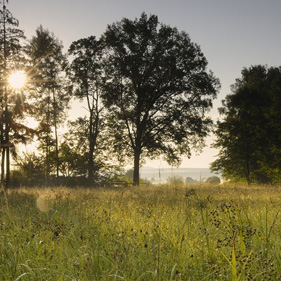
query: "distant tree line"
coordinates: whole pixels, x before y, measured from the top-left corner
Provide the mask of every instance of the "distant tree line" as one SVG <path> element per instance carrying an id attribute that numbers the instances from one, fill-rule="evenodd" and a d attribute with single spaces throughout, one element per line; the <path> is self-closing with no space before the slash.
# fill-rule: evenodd
<path id="1" fill-rule="evenodd" d="M 139 186 L 140 180 L 139 169 L 146 159 L 154 159 L 162 156 L 170 165 L 179 165 L 182 156 L 190 157 L 192 150 L 200 151 L 204 146 L 205 137 L 215 128 L 217 138 L 214 146 L 220 149 L 218 159 L 211 165 L 212 171 L 220 171 L 225 178 L 239 181 L 271 183 L 280 182 L 281 94 L 281 68 L 268 68 L 264 66 L 255 66 L 242 70 L 242 76 L 232 87 L 232 93 L 226 97 L 220 110 L 221 118 L 215 127 L 208 113 L 220 87 L 219 81 L 211 71 L 207 71 L 207 61 L 199 46 L 191 41 L 188 34 L 159 22 L 157 16 L 143 14 L 138 18 L 131 20 L 125 18 L 108 26 L 100 38 L 92 36 L 74 41 L 65 53 L 61 42 L 48 30 L 39 26 L 30 40 L 26 40 L 18 22 L 6 8 L 6 1 L 2 1 L 3 5 L 0 9 L 0 45 L 1 49 L 0 72 L 0 97 L 1 179 L 2 185 L 10 181 L 8 153 L 12 153 L 13 163 L 11 183 L 17 185 L 81 184 L 98 185 L 105 183 L 120 173 L 123 167 L 128 164 L 133 164 L 132 183 Z M 24 89 L 14 90 L 9 87 L 7 77 L 13 69 L 24 69 L 28 77 L 28 81 Z M 72 99 L 77 99 L 85 104 L 85 112 L 75 120 L 70 121 L 68 115 Z M 32 143 L 33 151 L 25 154 L 19 152 L 21 143 Z M 64 125 L 64 134 L 60 130 Z"/>

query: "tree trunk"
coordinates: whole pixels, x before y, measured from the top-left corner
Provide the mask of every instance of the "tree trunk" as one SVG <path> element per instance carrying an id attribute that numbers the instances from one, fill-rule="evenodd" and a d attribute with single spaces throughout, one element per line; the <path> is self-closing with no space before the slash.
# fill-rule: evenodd
<path id="1" fill-rule="evenodd" d="M 5 148 L 3 147 L 0 149 L 2 150 L 1 161 L 1 183 L 4 187 L 4 183 L 5 167 Z M 2 122 L 1 125 L 1 147 L 4 143 L 4 138 L 5 140 L 4 131 L 4 126 L 3 121 Z M 2 114 L 2 120 L 3 120 L 4 120 L 4 116 Z"/>
<path id="2" fill-rule="evenodd" d="M 59 159 L 59 154 L 58 139 L 57 126 L 55 121 L 55 138 L 56 154 L 56 184 L 59 185 L 59 168 L 60 164 Z"/>
<path id="3" fill-rule="evenodd" d="M 91 183 L 93 179 L 93 163 L 94 165 L 93 156 L 93 148 L 91 144 L 90 146 L 89 156 L 88 163 L 88 177 L 89 183 Z"/>
<path id="4" fill-rule="evenodd" d="M 58 140 L 57 123 L 57 114 L 56 103 L 56 99 L 54 89 L 53 91 L 53 104 L 54 122 L 55 136 L 55 140 L 56 158 L 56 184 L 59 185 L 59 167 L 60 163 L 59 160 L 59 153 Z"/>
<path id="5" fill-rule="evenodd" d="M 1 169 L 1 182 L 3 186 L 5 185 L 4 180 L 5 182 L 5 152 L 6 152 L 5 148 L 2 148 L 2 154 Z"/>
<path id="6" fill-rule="evenodd" d="M 252 184 L 251 183 L 250 167 L 250 165 L 248 161 L 246 163 L 246 168 L 245 172 L 248 185 Z"/>
<path id="7" fill-rule="evenodd" d="M 6 105 L 5 112 L 5 125 L 4 140 L 2 141 L 2 145 L 6 145 L 3 147 L 2 170 L 3 171 L 2 182 L 6 184 L 5 185 L 6 188 L 9 187 L 10 183 L 10 143 L 9 138 L 10 126 L 11 116 L 8 110 Z M 6 173 L 6 175 L 4 177 L 5 171 Z M 6 166 L 6 172 L 5 170 L 5 165 Z"/>
<path id="8" fill-rule="evenodd" d="M 88 167 L 88 179 L 89 183 L 92 182 L 93 178 L 93 171 L 94 159 L 93 153 L 94 155 L 94 144 L 93 137 L 94 133 L 93 130 L 93 123 L 92 116 L 93 114 L 91 112 L 90 116 L 89 133 L 89 150 Z"/>
<path id="9" fill-rule="evenodd" d="M 6 187 L 9 187 L 10 185 L 10 151 L 8 146 L 6 156 Z"/>
<path id="10" fill-rule="evenodd" d="M 46 151 L 46 161 L 45 178 L 46 186 L 50 185 L 49 184 L 50 172 L 50 164 L 49 153 L 50 155 L 49 150 L 49 142 L 48 137 L 47 135 Z"/>
<path id="11" fill-rule="evenodd" d="M 139 175 L 140 161 L 140 157 L 141 153 L 139 149 L 135 149 L 134 154 L 134 170 L 133 181 L 133 185 L 138 186 L 139 186 L 140 174 Z"/>
<path id="12" fill-rule="evenodd" d="M 6 137 L 5 137 L 7 145 L 6 152 L 6 187 L 9 187 L 10 185 L 10 137 L 9 139 L 10 131 L 10 127 L 12 115 L 11 114 L 8 110 L 7 105 L 6 108 L 6 115 L 7 113 L 6 120 Z"/>
<path id="13" fill-rule="evenodd" d="M 98 100 L 96 100 L 95 107 L 96 108 L 92 108 L 90 112 L 90 125 L 89 123 L 90 128 L 89 141 L 90 146 L 89 153 L 88 172 L 89 180 L 92 182 L 94 175 L 94 170 L 95 158 L 94 154 L 97 146 L 97 140 L 99 132 L 99 124 L 100 120 L 99 119 Z"/>

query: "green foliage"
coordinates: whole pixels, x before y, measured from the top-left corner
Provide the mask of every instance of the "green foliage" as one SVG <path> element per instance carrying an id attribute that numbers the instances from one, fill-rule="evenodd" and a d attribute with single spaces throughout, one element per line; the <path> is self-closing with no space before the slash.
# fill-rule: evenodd
<path id="1" fill-rule="evenodd" d="M 221 181 L 219 177 L 215 176 L 211 176 L 213 177 L 209 177 L 206 181 L 207 184 L 220 184 Z"/>
<path id="2" fill-rule="evenodd" d="M 62 175 L 66 177 L 77 176 L 85 176 L 87 172 L 87 155 L 81 151 L 77 151 L 76 147 L 69 144 L 69 142 L 65 141 L 61 144 L 59 152 L 60 166 L 60 171 Z"/>
<path id="3" fill-rule="evenodd" d="M 45 157 L 45 172 L 46 184 L 49 184 L 49 180 L 53 167 L 56 172 L 57 179 L 59 175 L 59 144 L 58 127 L 65 119 L 70 99 L 70 95 L 64 90 L 65 86 L 65 77 L 64 73 L 67 63 L 66 57 L 63 53 L 63 45 L 51 32 L 41 26 L 36 29 L 36 35 L 32 37 L 25 49 L 28 56 L 31 69 L 29 73 L 29 84 L 32 85 L 30 90 L 33 94 L 33 104 L 34 108 L 33 112 L 39 122 L 38 129 L 39 140 L 40 144 L 38 148 Z M 51 164 L 55 164 L 52 168 Z"/>
<path id="4" fill-rule="evenodd" d="M 66 57 L 63 53 L 63 45 L 55 35 L 48 30 L 43 28 L 41 25 L 36 30 L 36 35 L 32 37 L 25 49 L 28 56 L 31 67 L 29 81 L 36 103 L 35 102 L 36 110 L 36 116 L 44 132 L 48 129 L 54 127 L 64 121 L 65 117 L 65 112 L 68 107 L 70 96 L 64 89 L 65 83 L 64 71 L 67 65 L 67 61 Z"/>
<path id="5" fill-rule="evenodd" d="M 87 165 L 88 157 L 88 148 L 89 144 L 88 133 L 88 120 L 85 118 L 78 118 L 77 120 L 68 122 L 68 131 L 64 135 L 64 141 L 61 145 L 59 155 L 61 166 L 60 164 L 61 173 L 65 176 L 86 176 L 88 167 Z"/>
<path id="6" fill-rule="evenodd" d="M 127 178 L 131 180 L 133 180 L 134 172 L 134 170 L 132 169 L 130 169 L 126 171 L 125 176 Z"/>
<path id="7" fill-rule="evenodd" d="M 188 184 L 193 184 L 198 183 L 198 181 L 190 177 L 188 177 L 185 179 L 185 183 Z"/>
<path id="8" fill-rule="evenodd" d="M 83 118 L 79 118 L 74 121 L 68 122 L 69 131 L 63 135 L 65 140 L 60 147 L 59 157 L 60 161 L 60 169 L 61 173 L 65 176 L 80 176 L 87 177 L 90 185 L 95 185 L 101 182 L 101 178 L 105 177 L 109 177 L 110 171 L 110 167 L 111 163 L 109 164 L 106 163 L 108 156 L 108 151 L 106 148 L 106 139 L 104 139 L 104 136 L 99 135 L 95 148 L 92 152 L 93 154 L 93 162 L 91 165 L 92 177 L 88 176 L 89 168 L 89 154 L 91 153 L 90 146 L 89 132 L 90 128 L 89 123 L 90 123 L 89 118 L 85 117 Z"/>
<path id="9" fill-rule="evenodd" d="M 216 131 L 217 139 L 214 146 L 220 149 L 219 157 L 212 165 L 211 169 L 214 171 L 222 171 L 223 177 L 238 180 L 244 180 L 248 182 L 275 183 L 281 181 L 281 148 L 280 143 L 281 129 L 280 125 L 281 107 L 281 98 L 280 94 L 281 84 L 281 68 L 268 68 L 264 66 L 255 66 L 242 70 L 242 78 L 238 79 L 232 87 L 232 94 L 227 96 L 223 103 L 223 107 L 219 109 L 222 116 L 222 120 L 218 122 Z"/>
<path id="10" fill-rule="evenodd" d="M 167 183 L 174 186 L 183 186 L 184 184 L 184 179 L 180 176 L 174 175 L 169 177 L 168 176 Z"/>
<path id="11" fill-rule="evenodd" d="M 42 158 L 37 156 L 33 153 L 29 154 L 24 154 L 20 157 L 17 158 L 16 164 L 16 168 L 12 172 L 12 180 L 11 185 L 14 186 L 41 186 L 45 184 L 45 168 L 44 161 L 42 161 Z"/>

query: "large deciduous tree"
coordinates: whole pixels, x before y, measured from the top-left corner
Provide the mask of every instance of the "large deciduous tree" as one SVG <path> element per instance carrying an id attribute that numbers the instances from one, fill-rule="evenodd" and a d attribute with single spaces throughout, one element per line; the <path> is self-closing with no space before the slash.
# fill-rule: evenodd
<path id="1" fill-rule="evenodd" d="M 116 143 L 122 143 L 121 149 L 134 158 L 134 184 L 139 185 L 139 167 L 143 157 L 153 158 L 163 154 L 168 163 L 174 165 L 179 164 L 182 155 L 191 156 L 191 149 L 200 149 L 213 121 L 206 114 L 212 105 L 212 101 L 216 96 L 219 86 L 219 82 L 211 72 L 207 72 L 207 61 L 198 45 L 192 42 L 187 34 L 169 26 L 159 23 L 157 16 L 153 15 L 149 16 L 143 13 L 139 19 L 131 20 L 125 18 L 121 21 L 108 26 L 103 38 L 105 46 L 104 51 L 104 68 L 106 81 L 103 91 L 103 97 L 105 104 L 109 109 L 112 125 L 111 133 L 116 137 Z"/>
<path id="2" fill-rule="evenodd" d="M 220 111 L 222 118 L 218 123 L 216 131 L 217 139 L 213 146 L 220 149 L 217 160 L 212 163 L 211 167 L 213 171 L 221 171 L 224 177 L 227 178 L 247 181 L 249 185 L 252 182 L 259 182 L 264 183 L 280 181 L 281 161 L 281 94 L 281 68 L 269 68 L 259 65 L 242 70 L 242 78 L 236 80 L 236 82 L 232 87 L 232 94 L 228 95 L 224 101 Z"/>

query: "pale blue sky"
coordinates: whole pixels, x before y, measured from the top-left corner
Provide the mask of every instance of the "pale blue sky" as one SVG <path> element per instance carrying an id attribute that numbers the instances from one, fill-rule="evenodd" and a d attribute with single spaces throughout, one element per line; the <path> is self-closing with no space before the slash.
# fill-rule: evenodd
<path id="1" fill-rule="evenodd" d="M 8 8 L 20 22 L 20 27 L 29 39 L 35 33 L 35 29 L 41 24 L 55 34 L 63 43 L 66 50 L 73 41 L 92 35 L 99 37 L 105 30 L 107 25 L 126 17 L 132 19 L 140 16 L 142 12 L 158 15 L 159 21 L 187 32 L 190 36 L 192 41 L 199 44 L 209 63 L 209 67 L 221 81 L 222 87 L 217 99 L 214 103 L 214 108 L 211 113 L 215 120 L 217 116 L 217 107 L 221 105 L 221 101 L 230 91 L 230 87 L 240 75 L 242 68 L 258 64 L 266 64 L 270 66 L 281 66 L 281 0 L 75 0 L 9 0 Z M 206 147 L 201 155 L 188 160 L 184 159 L 182 167 L 208 167 L 209 163 L 213 161 L 217 151 Z M 162 161 L 161 166 L 166 166 Z M 160 165 L 157 161 L 156 166 Z"/>

